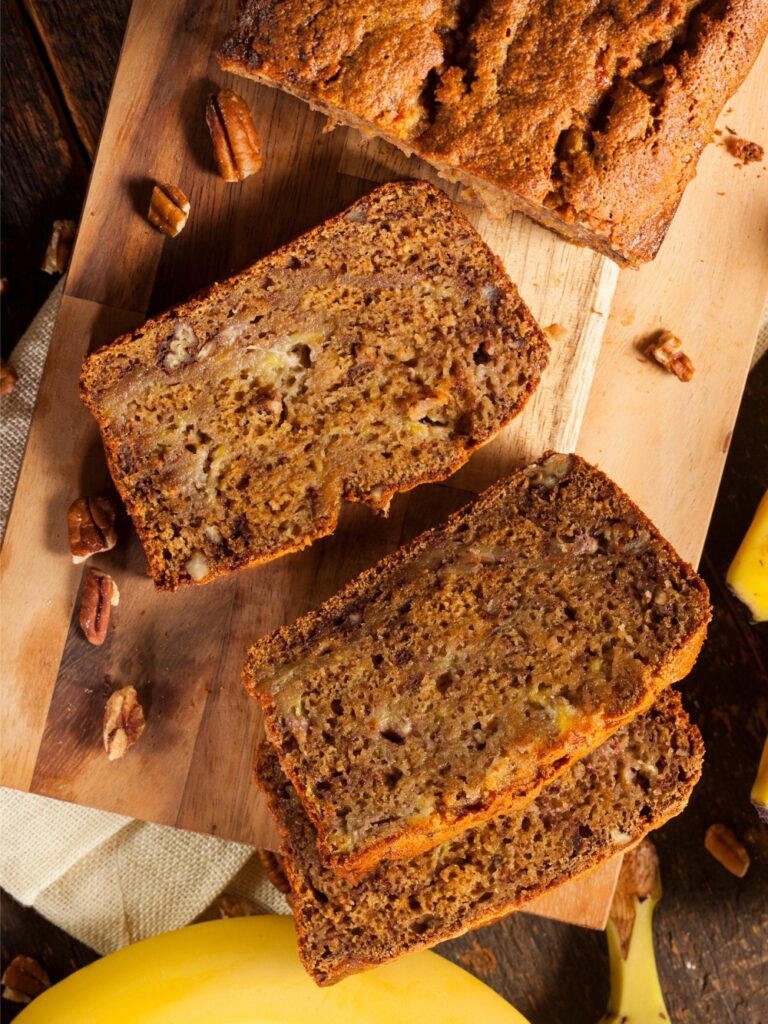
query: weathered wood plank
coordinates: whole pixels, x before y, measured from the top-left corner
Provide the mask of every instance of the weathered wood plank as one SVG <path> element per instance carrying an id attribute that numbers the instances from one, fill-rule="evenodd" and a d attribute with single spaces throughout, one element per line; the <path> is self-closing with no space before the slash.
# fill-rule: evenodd
<path id="1" fill-rule="evenodd" d="M 94 160 L 122 43 L 123 35 L 132 0 L 111 0 L 107 3 L 96 0 L 80 0 L 75 4 L 59 0 L 21 0 L 44 48 L 59 90 L 82 145 L 90 161 Z"/>
<path id="2" fill-rule="evenodd" d="M 3 186 L 1 200 L 3 230 L 1 239 L 3 274 L 8 280 L 8 288 L 3 296 L 2 339 L 3 354 L 7 355 L 53 287 L 54 279 L 40 270 L 54 219 L 61 218 L 78 219 L 87 181 L 88 168 L 58 97 L 55 82 L 49 77 L 33 34 L 18 0 L 2 0 L 3 43 L 1 59 L 3 88 L 1 165 Z"/>

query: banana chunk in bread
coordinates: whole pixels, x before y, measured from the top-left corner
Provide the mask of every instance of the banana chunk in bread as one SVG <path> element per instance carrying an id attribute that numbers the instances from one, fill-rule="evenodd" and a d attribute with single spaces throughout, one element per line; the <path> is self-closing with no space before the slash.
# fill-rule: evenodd
<path id="1" fill-rule="evenodd" d="M 382 859 L 408 858 L 498 814 L 526 805 L 559 773 L 652 704 L 662 689 L 686 675 L 699 652 L 710 616 L 707 587 L 631 501 L 608 477 L 576 456 L 551 454 L 488 489 L 477 501 L 360 576 L 318 610 L 260 640 L 250 650 L 244 670 L 245 687 L 263 703 L 267 733 L 318 832 L 319 851 L 329 866 L 353 879 L 371 869 Z"/>
<path id="2" fill-rule="evenodd" d="M 639 717 L 566 772 L 525 809 L 485 823 L 407 862 L 383 863 L 356 885 L 337 876 L 324 865 L 317 852 L 316 834 L 293 788 L 281 771 L 274 749 L 264 743 L 257 761 L 257 780 L 266 793 L 282 834 L 281 853 L 289 881 L 302 963 L 318 985 L 332 984 L 345 976 L 456 936 L 512 912 L 538 896 L 586 872 L 640 841 L 643 836 L 683 809 L 700 774 L 703 748 L 698 730 L 688 721 L 677 694 L 670 690 L 649 712 Z"/>
<path id="3" fill-rule="evenodd" d="M 197 298 L 158 317 L 89 357 L 82 373 L 82 397 L 99 422 L 112 476 L 140 535 L 154 581 L 161 589 L 208 581 L 227 572 L 298 550 L 335 529 L 343 498 L 385 510 L 394 493 L 447 477 L 519 412 L 537 385 L 547 359 L 549 345 L 496 258 L 445 194 L 422 182 L 386 184 L 326 223 Z"/>
<path id="4" fill-rule="evenodd" d="M 767 0 L 655 0 L 651 3 L 619 3 L 584 0 L 487 0 L 476 2 L 407 0 L 373 3 L 368 0 L 313 0 L 309 17 L 305 0 L 240 0 L 231 30 L 218 55 L 221 68 L 294 94 L 335 121 L 377 136 L 430 162 L 445 179 L 463 182 L 494 212 L 522 212 L 577 243 L 588 245 L 622 264 L 636 264 L 654 257 L 714 128 L 718 114 L 748 72 L 768 32 Z"/>

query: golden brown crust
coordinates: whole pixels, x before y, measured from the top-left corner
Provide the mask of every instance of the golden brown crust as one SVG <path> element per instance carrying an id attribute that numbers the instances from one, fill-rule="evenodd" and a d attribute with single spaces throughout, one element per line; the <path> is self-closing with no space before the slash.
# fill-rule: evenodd
<path id="1" fill-rule="evenodd" d="M 408 859 L 501 813 L 524 807 L 575 761 L 602 744 L 614 732 L 637 715 L 646 711 L 664 689 L 685 676 L 693 665 L 704 640 L 710 616 L 707 587 L 689 564 L 684 563 L 636 505 L 603 475 L 574 455 L 571 463 L 610 485 L 640 525 L 647 530 L 660 560 L 676 565 L 686 585 L 691 627 L 666 649 L 654 673 L 645 675 L 642 688 L 631 701 L 613 709 L 603 708 L 590 718 L 590 732 L 574 731 L 548 745 L 544 759 L 536 757 L 528 774 L 518 777 L 517 785 L 485 790 L 482 803 L 431 813 L 426 819 L 390 827 L 380 840 L 369 837 L 355 850 L 339 850 L 326 818 L 331 809 L 315 793 L 316 779 L 307 778 L 304 758 L 288 752 L 287 743 L 294 743 L 266 679 L 273 668 L 301 657 L 306 644 L 317 635 L 333 637 L 334 623 L 343 621 L 349 608 L 362 608 L 367 595 L 381 590 L 399 571 L 427 551 L 438 548 L 447 534 L 469 520 L 492 516 L 494 504 L 513 491 L 526 469 L 488 489 L 476 505 L 454 513 L 443 527 L 425 533 L 360 576 L 317 610 L 261 639 L 250 649 L 242 677 L 247 690 L 262 703 L 268 737 L 281 754 L 281 766 L 297 791 L 309 817 L 318 832 L 318 847 L 327 866 L 353 881 L 372 869 L 382 859 Z M 547 453 L 540 464 L 545 465 L 553 453 Z"/>
<path id="2" fill-rule="evenodd" d="M 445 177 L 463 182 L 491 206 L 523 212 L 576 242 L 590 246 L 621 263 L 635 264 L 654 257 L 721 109 L 748 72 L 768 31 L 768 6 L 761 0 L 664 0 L 639 10 L 635 5 L 600 5 L 583 0 L 563 0 L 544 11 L 539 4 L 494 0 L 478 5 L 404 3 L 374 7 L 363 1 L 325 0 L 314 5 L 311 19 L 300 0 L 242 0 L 231 30 L 217 57 L 222 68 L 289 91 L 341 123 L 351 124 L 429 160 Z"/>
<path id="3" fill-rule="evenodd" d="M 421 181 L 386 184 L 338 215 L 227 281 L 213 286 L 88 357 L 81 378 L 81 396 L 99 423 L 111 473 L 142 541 L 156 586 L 165 589 L 212 579 L 299 550 L 335 530 L 343 501 L 355 501 L 383 511 L 394 494 L 450 475 L 524 408 L 547 362 L 548 344 L 497 259 L 444 194 Z M 350 424 L 367 424 L 375 439 L 341 457 Z M 416 410 L 423 397 L 451 405 L 434 423 Z M 284 495 L 268 493 L 274 479 L 298 514 L 266 511 L 265 497 L 281 507 Z M 319 404 L 318 419 L 290 414 L 308 395 Z M 292 274 L 306 273 L 313 306 L 305 308 Z M 261 380 L 258 359 L 294 360 Z M 335 260 L 349 262 L 349 273 L 329 273 L 322 256 L 329 251 Z M 225 477 L 212 478 L 210 467 L 222 449 Z M 386 310 L 413 317 L 393 327 Z M 295 471 L 282 471 L 274 453 L 282 452 Z M 308 350 L 309 366 L 294 366 L 300 349 Z M 231 390 L 215 401 L 206 393 L 227 386 Z M 370 378 L 383 394 L 366 398 Z M 230 422 L 220 420 L 228 401 L 234 409 Z M 326 460 L 325 435 L 336 448 Z M 326 314 L 317 313 L 324 295 L 330 307 Z M 457 245 L 449 252 L 445 241 L 450 235 Z M 357 418 L 346 411 L 356 403 Z M 275 322 L 271 335 L 263 326 Z"/>
<path id="4" fill-rule="evenodd" d="M 273 750 L 263 747 L 257 760 L 256 780 L 266 794 L 281 833 L 285 867 L 292 891 L 300 955 L 307 971 L 319 985 L 332 984 L 351 973 L 363 970 L 488 924 L 573 880 L 590 874 L 611 857 L 636 845 L 645 835 L 682 810 L 700 774 L 704 747 L 697 729 L 689 723 L 677 694 L 670 690 L 654 708 L 566 773 L 524 812 L 515 813 L 479 827 L 408 863 L 378 865 L 375 872 L 353 886 L 323 869 L 317 857 L 314 831 L 280 772 Z M 657 759 L 661 767 L 646 805 L 647 778 L 637 778 Z M 426 891 L 433 894 L 421 919 L 410 902 Z M 487 890 L 490 898 L 478 898 Z"/>

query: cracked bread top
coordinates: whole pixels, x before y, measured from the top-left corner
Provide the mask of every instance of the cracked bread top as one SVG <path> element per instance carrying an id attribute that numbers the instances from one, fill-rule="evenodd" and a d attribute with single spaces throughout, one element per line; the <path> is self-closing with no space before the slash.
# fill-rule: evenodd
<path id="1" fill-rule="evenodd" d="M 649 705 L 663 688 L 686 674 L 696 658 L 710 615 L 707 588 L 633 503 L 606 476 L 576 456 L 551 454 L 490 488 L 477 501 L 360 576 L 317 611 L 255 643 L 244 668 L 245 685 L 263 704 L 267 733 L 318 832 L 319 853 L 330 867 L 353 878 L 373 868 L 379 860 L 410 857 L 496 814 L 526 805 L 552 778 Z"/>
<path id="2" fill-rule="evenodd" d="M 99 422 L 113 478 L 138 529 L 155 583 L 162 588 L 201 582 L 300 548 L 335 529 L 342 498 L 385 509 L 393 493 L 448 476 L 522 408 L 546 365 L 548 344 L 498 261 L 454 205 L 437 188 L 418 182 L 384 185 L 335 218 L 201 296 L 154 319 L 88 358 L 82 374 L 82 397 Z"/>
<path id="3" fill-rule="evenodd" d="M 623 263 L 636 264 L 655 255 L 721 108 L 749 70 L 768 31 L 768 4 L 763 0 L 553 0 L 435 0 L 374 4 L 357 0 L 241 0 L 234 24 L 218 55 L 222 67 L 295 93 L 340 121 L 369 129 L 431 161 L 443 174 L 464 181 L 491 205 L 517 209 Z"/>
<path id="4" fill-rule="evenodd" d="M 257 780 L 267 795 L 282 836 L 281 853 L 291 889 L 301 960 L 317 984 L 331 984 L 351 973 L 384 963 L 420 948 L 429 947 L 516 910 L 534 898 L 590 870 L 639 841 L 648 832 L 682 810 L 700 774 L 703 746 L 697 729 L 689 723 L 676 692 L 669 691 L 647 714 L 640 716 L 567 771 L 524 810 L 495 818 L 407 862 L 383 863 L 358 884 L 350 884 L 325 867 L 317 851 L 316 834 L 291 784 L 285 779 L 274 750 L 265 743 L 257 758 Z"/>

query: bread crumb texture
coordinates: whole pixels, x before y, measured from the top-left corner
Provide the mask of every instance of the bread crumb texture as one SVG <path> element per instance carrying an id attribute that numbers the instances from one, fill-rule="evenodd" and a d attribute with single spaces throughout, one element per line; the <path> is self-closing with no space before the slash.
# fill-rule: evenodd
<path id="1" fill-rule="evenodd" d="M 358 884 L 350 884 L 325 867 L 317 851 L 316 834 L 292 785 L 285 779 L 273 749 L 265 743 L 258 758 L 257 777 L 281 826 L 284 863 L 290 883 L 301 957 L 311 976 L 322 985 L 457 935 L 513 911 L 537 896 L 578 876 L 638 842 L 648 832 L 682 810 L 700 773 L 703 749 L 698 731 L 689 723 L 676 693 L 669 691 L 648 713 L 639 717 L 566 772 L 524 810 L 502 816 L 470 830 L 409 862 L 381 863 Z"/>
<path id="2" fill-rule="evenodd" d="M 254 644 L 245 667 L 245 685 L 262 701 L 268 735 L 318 832 L 321 852 L 328 864 L 351 877 L 374 866 L 378 859 L 410 856 L 497 814 L 529 803 L 547 782 L 648 706 L 663 688 L 687 674 L 702 643 L 710 613 L 706 585 L 678 556 L 635 505 L 606 476 L 576 456 L 552 454 L 490 488 L 475 502 L 361 576 L 317 611 Z"/>
<path id="3" fill-rule="evenodd" d="M 449 475 L 523 407 L 547 362 L 548 344 L 499 262 L 444 193 L 424 183 L 386 184 L 335 218 L 205 294 L 151 321 L 88 358 L 82 376 L 82 397 L 99 421 L 112 475 L 144 545 L 153 579 L 161 589 L 208 581 L 227 572 L 301 548 L 334 530 L 343 498 L 385 510 L 393 494 Z"/>
<path id="4" fill-rule="evenodd" d="M 654 0 L 648 3 L 595 0 L 411 0 L 373 5 L 365 0 L 316 0 L 309 17 L 304 0 L 241 0 L 233 26 L 218 56 L 222 67 L 296 94 L 337 121 L 371 131 L 431 161 L 444 176 L 465 182 L 489 207 L 520 211 L 622 263 L 637 263 L 654 257 L 705 144 L 710 140 L 718 113 L 746 75 L 768 32 L 768 4 L 763 0 Z"/>

